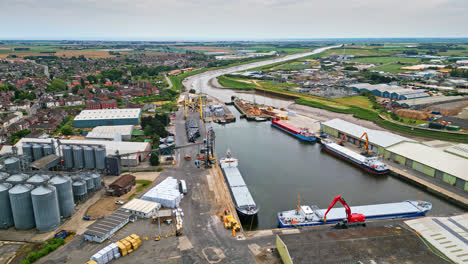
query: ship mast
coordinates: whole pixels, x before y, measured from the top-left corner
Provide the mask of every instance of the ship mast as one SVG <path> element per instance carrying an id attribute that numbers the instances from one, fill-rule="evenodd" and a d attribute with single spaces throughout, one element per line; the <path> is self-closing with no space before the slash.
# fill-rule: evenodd
<path id="1" fill-rule="evenodd" d="M 299 214 L 300 210 L 300 194 L 299 192 L 298 197 L 297 212 L 295 213 Z"/>

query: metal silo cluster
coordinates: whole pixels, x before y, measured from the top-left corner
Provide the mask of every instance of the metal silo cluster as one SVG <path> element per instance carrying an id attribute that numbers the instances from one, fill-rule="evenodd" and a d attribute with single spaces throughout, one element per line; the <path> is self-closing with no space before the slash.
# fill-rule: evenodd
<path id="1" fill-rule="evenodd" d="M 101 175 L 97 172 L 86 172 L 88 173 L 83 173 L 72 177 L 73 181 L 72 187 L 73 191 L 74 199 L 77 202 L 79 202 L 87 199 L 90 194 L 97 191 L 101 188 Z"/>
<path id="2" fill-rule="evenodd" d="M 70 177 L 60 175 L 52 178 L 48 183 L 52 185 L 56 188 L 59 202 L 60 216 L 63 217 L 68 217 L 72 215 L 74 211 L 75 207 L 74 197 L 73 193 L 72 184 Z"/>
<path id="3" fill-rule="evenodd" d="M 31 191 L 31 197 L 33 209 L 36 228 L 40 231 L 49 231 L 57 227 L 60 223 L 60 214 L 58 197 L 56 188 L 51 185 L 40 185 Z"/>
<path id="4" fill-rule="evenodd" d="M 30 162 L 38 160 L 45 156 L 53 154 L 55 154 L 55 149 L 53 145 L 54 144 L 49 144 L 29 143 L 23 143 L 22 146 L 23 156 Z"/>
<path id="5" fill-rule="evenodd" d="M 105 162 L 106 152 L 105 148 L 92 146 L 80 145 L 74 145 L 72 146 L 68 145 L 64 145 L 62 148 L 64 163 L 65 168 L 70 169 L 94 169 L 105 170 Z"/>

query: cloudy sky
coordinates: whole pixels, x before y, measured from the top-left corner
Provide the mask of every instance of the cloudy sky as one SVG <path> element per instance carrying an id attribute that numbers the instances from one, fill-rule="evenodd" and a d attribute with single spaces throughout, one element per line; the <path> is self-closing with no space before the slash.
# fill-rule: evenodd
<path id="1" fill-rule="evenodd" d="M 250 39 L 307 38 L 392 37 L 468 37 L 468 0 L 236 0 L 74 0 L 0 0 L 1 19 L 0 26 L 0 39 L 56 39 L 119 40 L 194 40 L 209 39 L 213 40 Z"/>

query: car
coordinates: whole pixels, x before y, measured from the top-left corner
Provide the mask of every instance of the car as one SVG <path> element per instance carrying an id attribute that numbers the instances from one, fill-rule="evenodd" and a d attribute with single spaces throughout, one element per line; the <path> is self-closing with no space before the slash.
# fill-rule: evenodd
<path id="1" fill-rule="evenodd" d="M 125 204 L 123 203 L 125 202 L 118 200 L 114 202 L 116 203 L 115 204 L 121 205 Z"/>

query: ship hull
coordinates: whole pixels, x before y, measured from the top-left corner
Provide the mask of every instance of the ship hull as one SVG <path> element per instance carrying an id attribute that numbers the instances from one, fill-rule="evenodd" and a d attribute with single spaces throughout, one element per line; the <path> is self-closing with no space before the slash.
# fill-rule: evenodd
<path id="1" fill-rule="evenodd" d="M 315 137 L 306 137 L 298 133 L 293 132 L 274 123 L 272 123 L 272 127 L 273 126 L 295 137 L 303 141 L 308 142 L 314 142 L 318 139 L 314 136 Z"/>
<path id="2" fill-rule="evenodd" d="M 349 162 L 354 165 L 359 167 L 369 173 L 379 175 L 384 175 L 389 173 L 390 171 L 389 169 L 383 170 L 377 170 L 373 168 L 357 162 L 352 160 L 349 158 L 339 153 L 334 151 L 335 150 L 328 148 L 324 143 L 322 146 L 322 150 L 323 150 L 331 154 Z"/>

